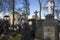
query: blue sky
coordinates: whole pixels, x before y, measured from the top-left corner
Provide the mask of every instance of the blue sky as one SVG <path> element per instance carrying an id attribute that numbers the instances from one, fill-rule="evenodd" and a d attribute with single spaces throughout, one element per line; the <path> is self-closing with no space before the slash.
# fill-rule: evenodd
<path id="1" fill-rule="evenodd" d="M 30 14 L 31 16 L 34 15 L 34 11 L 36 10 L 39 11 L 39 5 L 38 0 L 29 0 L 30 4 Z M 42 16 L 41 14 L 43 20 L 45 17 L 46 14 L 47 16 L 48 12 L 46 10 L 42 9 L 42 14 L 41 12 Z M 46 0 L 42 0 L 42 7 L 44 7 L 47 1 Z M 58 8 L 60 8 L 60 6 L 59 2 L 60 2 L 59 0 L 53 0 L 57 3 L 54 3 L 59 6 Z M 38 15 L 39 17 L 39 12 Z"/>
<path id="2" fill-rule="evenodd" d="M 40 1 L 36 0 L 29 0 L 30 4 L 30 16 L 28 17 L 32 17 L 34 14 L 35 10 L 39 11 L 39 3 L 38 2 Z M 16 8 L 22 7 L 22 4 L 18 3 L 18 1 L 16 1 L 17 3 Z M 43 13 L 42 11 L 42 16 L 43 18 L 45 14 L 43 14 L 44 13 L 45 13 L 45 10 Z M 42 4 L 45 4 L 46 1 L 42 0 L 43 3 Z M 39 17 L 39 12 L 38 15 Z M 44 5 L 42 5 L 42 6 L 43 6 Z"/>
<path id="3" fill-rule="evenodd" d="M 29 0 L 30 4 L 30 16 L 28 17 L 32 17 L 34 14 L 35 10 L 39 11 L 39 5 L 38 0 Z M 16 3 L 17 1 L 16 6 L 16 8 L 22 7 L 22 4 L 20 2 L 23 0 L 17 0 Z M 41 14 L 43 15 L 41 15 L 43 19 L 45 16 L 46 14 L 47 16 L 48 12 L 47 13 L 45 9 L 42 9 L 42 13 Z M 46 4 L 47 0 L 42 0 L 42 7 L 46 6 L 43 4 Z M 59 0 L 55 0 L 55 2 L 58 2 L 56 3 L 60 2 Z M 39 17 L 39 12 L 38 15 Z"/>
<path id="4" fill-rule="evenodd" d="M 38 2 L 40 1 L 36 0 L 31 0 L 33 1 L 29 0 L 30 2 L 30 14 L 31 16 L 34 15 L 34 11 L 37 10 L 38 12 L 40 8 L 39 7 L 39 3 Z M 45 11 L 43 12 L 42 10 L 42 16 L 41 14 L 42 18 L 44 18 L 46 12 Z M 41 1 L 43 2 L 42 5 L 43 6 L 44 5 L 46 1 Z M 38 15 L 39 17 L 39 12 Z"/>
<path id="5" fill-rule="evenodd" d="M 39 5 L 38 0 L 29 0 L 30 4 L 30 16 L 28 17 L 32 17 L 34 14 L 35 10 L 39 11 Z M 22 6 L 20 3 L 21 0 L 17 0 L 16 2 L 16 6 L 14 7 L 18 8 Z M 43 19 L 45 16 L 48 12 L 45 11 L 47 10 L 42 9 L 42 13 L 41 14 L 43 15 L 41 15 Z M 56 0 L 54 1 L 58 3 L 57 4 L 55 4 L 59 6 L 58 8 L 60 8 L 60 6 L 59 1 L 60 3 L 60 0 Z M 42 0 L 42 4 L 43 8 L 45 3 L 46 5 L 46 0 Z M 38 15 L 39 17 L 39 12 Z M 58 4 L 59 4 L 59 5 L 58 5 Z"/>

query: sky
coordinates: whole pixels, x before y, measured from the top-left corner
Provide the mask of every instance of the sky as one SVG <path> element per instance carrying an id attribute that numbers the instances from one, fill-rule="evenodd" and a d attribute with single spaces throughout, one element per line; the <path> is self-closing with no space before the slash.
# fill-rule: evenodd
<path id="1" fill-rule="evenodd" d="M 35 10 L 37 10 L 39 12 L 39 8 L 40 10 L 38 0 L 29 0 L 30 4 L 30 13 L 29 18 L 31 18 L 34 14 Z M 42 16 L 41 14 L 43 20 L 45 17 L 46 14 L 47 16 L 48 12 L 44 9 L 42 8 L 42 14 L 41 12 Z M 20 3 L 21 0 L 17 0 L 16 2 L 17 2 L 16 4 L 16 8 L 18 8 L 22 6 Z M 42 0 L 42 7 L 44 7 L 45 6 L 44 3 L 45 5 L 47 1 L 46 0 Z M 60 2 L 60 0 L 55 0 L 59 5 L 60 7 L 60 4 L 57 2 Z M 38 14 L 39 17 L 39 13 Z M 59 8 L 59 7 L 58 6 L 58 8 Z M 0 14 L 0 16 L 1 16 L 1 15 Z"/>
<path id="2" fill-rule="evenodd" d="M 35 10 L 39 11 L 39 5 L 38 1 L 34 0 L 31 1 L 32 0 L 29 0 L 30 2 L 30 14 L 31 12 L 30 17 L 33 15 L 34 15 Z"/>
<path id="3" fill-rule="evenodd" d="M 34 11 L 36 10 L 39 11 L 39 5 L 38 0 L 29 0 L 30 4 L 30 16 L 34 15 Z M 43 20 L 48 13 L 47 10 L 49 9 L 46 10 L 42 8 L 41 16 L 43 17 L 41 17 Z M 46 4 L 47 6 L 47 1 L 46 0 L 42 0 L 42 6 L 43 8 Z M 55 0 L 56 4 L 59 6 L 58 9 L 60 6 L 58 2 L 60 2 L 59 0 Z M 39 12 L 38 15 L 39 17 Z"/>
<path id="4" fill-rule="evenodd" d="M 34 14 L 35 10 L 37 10 L 38 11 L 38 15 L 39 17 L 39 12 L 40 7 L 39 4 L 39 0 L 31 0 L 33 1 L 29 0 L 30 4 L 30 16 L 31 18 Z M 44 14 L 41 14 L 42 18 L 44 18 Z M 47 1 L 42 1 L 44 5 L 44 3 Z M 43 6 L 43 5 L 42 4 L 42 6 Z M 43 13 L 44 13 L 44 12 L 43 11 Z"/>
<path id="5" fill-rule="evenodd" d="M 39 9 L 41 9 L 39 8 L 39 0 L 29 0 L 30 3 L 30 15 L 29 15 L 29 18 L 32 18 L 33 15 L 36 15 L 34 13 L 36 9 L 38 11 L 38 16 L 39 16 Z M 16 8 L 22 7 L 22 4 L 21 3 L 19 4 L 18 1 L 17 1 L 18 6 L 16 5 Z M 46 14 L 45 11 L 43 10 L 44 12 L 43 11 L 41 16 L 42 16 L 43 19 L 45 14 Z M 42 0 L 43 3 L 42 3 L 42 7 L 45 4 L 46 1 Z M 21 2 L 21 1 L 20 1 Z"/>
<path id="6" fill-rule="evenodd" d="M 39 0 L 33 0 L 31 1 L 31 0 L 28 1 L 30 2 L 30 17 L 32 17 L 33 16 L 36 9 L 38 11 L 38 16 L 39 16 L 39 9 L 40 9 L 40 6 L 39 6 Z M 42 17 L 41 18 L 44 19 L 45 18 L 45 14 L 47 13 L 43 10 L 43 11 L 41 11 L 42 13 L 41 15 Z M 42 0 L 42 7 L 46 3 L 46 1 Z M 44 11 L 44 12 L 43 12 Z"/>

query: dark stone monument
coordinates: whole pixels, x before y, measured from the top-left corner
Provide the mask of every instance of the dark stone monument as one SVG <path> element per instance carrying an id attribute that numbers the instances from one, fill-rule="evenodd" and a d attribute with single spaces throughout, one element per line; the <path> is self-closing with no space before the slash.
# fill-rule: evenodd
<path id="1" fill-rule="evenodd" d="M 42 32 L 43 34 L 42 30 L 43 32 L 42 28 L 42 24 L 43 20 L 41 19 L 40 21 L 38 18 L 37 23 L 38 26 L 36 26 L 36 20 L 34 19 L 29 19 L 29 25 L 31 29 L 32 31 L 33 29 L 34 37 L 34 38 L 42 40 Z"/>
<path id="2" fill-rule="evenodd" d="M 38 32 L 37 36 L 38 34 L 37 38 L 38 36 L 39 40 L 42 40 L 43 36 L 42 33 L 43 35 L 43 31 L 42 24 L 44 20 L 40 19 L 39 21 L 38 19 L 38 25 L 37 30 L 38 28 L 37 34 Z"/>
<path id="3" fill-rule="evenodd" d="M 36 31 L 37 29 L 36 24 L 36 20 L 34 19 L 30 19 L 29 22 L 29 26 L 31 30 L 33 35 L 32 34 L 33 38 L 35 38 Z"/>
<path id="4" fill-rule="evenodd" d="M 59 40 L 60 40 L 60 21 L 58 20 L 57 20 L 59 24 L 58 23 L 58 28 L 59 36 Z"/>
<path id="5" fill-rule="evenodd" d="M 22 24 L 21 29 L 21 40 L 31 40 L 32 38 L 31 39 L 32 34 L 31 36 L 31 31 L 27 23 L 23 23 L 25 24 Z"/>
<path id="6" fill-rule="evenodd" d="M 4 34 L 8 34 L 9 32 L 9 26 L 10 26 L 8 22 L 9 21 L 5 21 L 5 23 L 3 27 L 4 31 L 3 35 Z"/>
<path id="7" fill-rule="evenodd" d="M 43 23 L 43 38 L 44 40 L 48 39 L 53 40 L 58 40 L 58 29 L 57 31 L 58 25 L 57 27 L 58 23 L 56 20 L 55 20 L 53 15 L 52 14 L 48 14 L 47 16 L 46 14 L 46 18 Z"/>
<path id="8" fill-rule="evenodd" d="M 4 32 L 3 34 L 8 34 L 9 32 L 9 25 L 10 27 L 9 20 L 9 16 L 7 15 L 5 15 L 3 19 L 5 20 L 3 20 L 4 22 L 3 28 Z"/>

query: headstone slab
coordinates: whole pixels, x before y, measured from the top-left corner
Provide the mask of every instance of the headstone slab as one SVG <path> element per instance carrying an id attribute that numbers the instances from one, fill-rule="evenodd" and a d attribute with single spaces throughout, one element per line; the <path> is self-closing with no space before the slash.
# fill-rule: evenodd
<path id="1" fill-rule="evenodd" d="M 57 23 L 54 19 L 54 16 L 52 14 L 48 14 L 47 16 L 46 14 L 46 18 L 42 24 L 43 28 L 43 39 L 46 40 L 57 40 L 57 29 L 58 21 Z"/>

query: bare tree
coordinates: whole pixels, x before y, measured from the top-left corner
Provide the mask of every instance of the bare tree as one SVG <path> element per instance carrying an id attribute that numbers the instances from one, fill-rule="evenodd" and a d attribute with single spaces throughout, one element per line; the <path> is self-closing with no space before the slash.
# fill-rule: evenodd
<path id="1" fill-rule="evenodd" d="M 52 12 L 54 16 L 54 14 L 55 4 L 54 0 L 52 0 L 53 2 L 53 12 Z"/>
<path id="2" fill-rule="evenodd" d="M 43 0 L 37 0 L 39 1 L 40 11 L 39 9 L 40 18 L 41 20 L 41 14 L 42 2 L 41 1 Z"/>
<path id="3" fill-rule="evenodd" d="M 26 12 L 23 14 L 25 14 L 25 18 L 27 19 L 25 19 L 27 23 L 28 17 L 29 13 L 30 15 L 30 11 L 29 4 L 30 6 L 29 1 L 30 0 L 23 0 L 22 5 L 23 5 L 22 10 L 22 11 Z"/>

